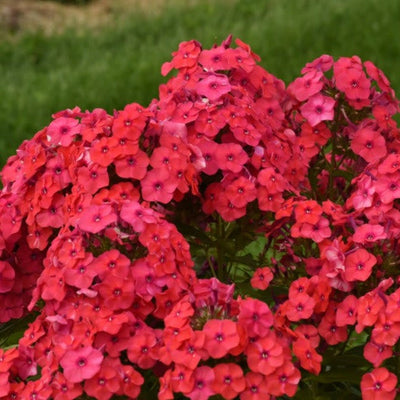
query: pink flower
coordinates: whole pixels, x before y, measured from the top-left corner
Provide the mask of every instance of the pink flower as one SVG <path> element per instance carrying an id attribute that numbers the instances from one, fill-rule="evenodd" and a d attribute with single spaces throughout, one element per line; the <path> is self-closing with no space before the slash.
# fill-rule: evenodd
<path id="1" fill-rule="evenodd" d="M 70 145 L 72 143 L 74 136 L 80 133 L 79 121 L 73 118 L 60 117 L 50 123 L 47 130 L 47 134 L 48 140 L 51 144 L 60 145 L 65 147 Z"/>
<path id="2" fill-rule="evenodd" d="M 305 104 L 300 107 L 301 113 L 304 116 L 313 128 L 316 125 L 322 121 L 329 120 L 333 120 L 334 112 L 335 101 L 333 98 L 325 96 L 319 93 L 318 93 L 309 98 L 309 99 Z"/>
<path id="3" fill-rule="evenodd" d="M 110 205 L 94 205 L 94 204 L 84 210 L 81 215 L 78 221 L 78 225 L 82 230 L 93 233 L 97 233 L 109 225 L 117 221 L 117 216 L 114 211 Z"/>
<path id="4" fill-rule="evenodd" d="M 64 371 L 64 375 L 69 382 L 80 382 L 86 379 L 92 378 L 100 369 L 104 356 L 99 350 L 90 346 L 79 348 L 81 349 L 67 351 L 60 361 L 60 364 Z"/>
<path id="5" fill-rule="evenodd" d="M 374 242 L 382 239 L 386 239 L 387 235 L 384 230 L 384 227 L 378 224 L 364 224 L 358 227 L 357 227 L 353 235 L 354 242 L 359 243 L 365 243 Z"/>
<path id="6" fill-rule="evenodd" d="M 197 93 L 202 96 L 207 97 L 210 101 L 215 101 L 225 94 L 230 92 L 231 88 L 228 78 L 224 75 L 211 74 L 197 84 Z"/>

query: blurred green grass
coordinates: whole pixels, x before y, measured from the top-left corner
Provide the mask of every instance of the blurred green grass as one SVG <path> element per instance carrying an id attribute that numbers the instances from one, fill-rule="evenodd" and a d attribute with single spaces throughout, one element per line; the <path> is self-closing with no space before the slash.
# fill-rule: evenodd
<path id="1" fill-rule="evenodd" d="M 114 24 L 96 31 L 82 30 L 76 32 L 71 30 L 49 37 L 39 33 L 26 34 L 12 40 L 0 40 L 0 165 L 2 166 L 21 143 L 50 122 L 52 113 L 79 105 L 83 110 L 101 107 L 110 112 L 134 101 L 147 105 L 158 93 L 158 85 L 167 80 L 159 75 L 162 63 L 169 60 L 181 41 L 196 39 L 206 48 L 225 39 L 230 33 L 251 45 L 252 49 L 262 57 L 261 65 L 287 83 L 295 78 L 304 64 L 323 54 L 330 54 L 335 57 L 358 55 L 364 60 L 370 60 L 385 72 L 396 91 L 400 91 L 400 2 L 396 0 L 215 0 L 192 0 L 184 7 L 173 0 L 167 0 L 160 13 L 145 14 L 141 12 L 127 15 L 115 15 Z"/>

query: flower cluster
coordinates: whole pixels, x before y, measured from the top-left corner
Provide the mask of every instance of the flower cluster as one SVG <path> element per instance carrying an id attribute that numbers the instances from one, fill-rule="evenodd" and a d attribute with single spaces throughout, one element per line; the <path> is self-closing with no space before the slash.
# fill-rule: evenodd
<path id="1" fill-rule="evenodd" d="M 336 60 L 326 54 L 306 65 L 298 78 L 287 86 L 256 63 L 261 59 L 239 39 L 232 48 L 230 36 L 220 45 L 207 50 L 194 40 L 180 44 L 171 61 L 162 66 L 163 76 L 176 69 L 176 74 L 160 87 L 159 96 L 147 108 L 133 102 L 112 115 L 101 109 L 83 112 L 78 107 L 55 113 L 50 124 L 21 146 L 3 168 L 0 198 L 0 321 L 3 331 L 22 320 L 21 337 L 0 349 L 0 399 L 71 400 L 85 395 L 101 400 L 116 398 L 144 398 L 205 400 L 211 397 L 225 399 L 260 400 L 297 396 L 307 398 L 347 389 L 369 400 L 396 398 L 400 348 L 400 201 L 400 131 L 393 117 L 400 109 L 386 76 L 376 66 L 355 56 Z"/>

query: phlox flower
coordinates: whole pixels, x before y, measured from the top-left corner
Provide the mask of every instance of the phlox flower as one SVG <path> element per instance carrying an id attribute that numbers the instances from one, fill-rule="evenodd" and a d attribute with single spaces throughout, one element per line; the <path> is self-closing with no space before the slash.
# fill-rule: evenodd
<path id="1" fill-rule="evenodd" d="M 336 86 L 340 91 L 344 92 L 347 98 L 352 100 L 361 99 L 367 99 L 369 96 L 371 83 L 364 72 L 361 68 L 361 64 L 354 64 L 350 67 L 345 69 L 337 68 L 338 63 L 342 60 L 338 60 L 335 66 L 334 70 L 335 82 Z M 356 67 L 352 66 L 356 65 Z"/>
<path id="2" fill-rule="evenodd" d="M 105 187 L 109 185 L 109 176 L 107 172 L 107 168 L 100 166 L 96 164 L 92 164 L 89 166 L 83 166 L 77 169 L 77 183 L 85 188 L 85 192 L 92 194 L 96 193 L 99 189 Z"/>
<path id="3" fill-rule="evenodd" d="M 315 69 L 315 70 L 325 72 L 331 69 L 334 63 L 333 57 L 325 54 L 310 62 L 305 65 L 301 71 L 302 74 L 305 74 Z"/>
<path id="4" fill-rule="evenodd" d="M 349 295 L 337 306 L 336 315 L 336 326 L 355 325 L 357 318 L 357 313 L 358 303 L 357 298 L 353 295 Z"/>
<path id="5" fill-rule="evenodd" d="M 310 341 L 304 338 L 298 338 L 293 344 L 293 352 L 300 362 L 301 367 L 314 374 L 317 375 L 319 374 L 321 370 L 322 356 L 316 352 L 316 351 L 311 345 Z"/>
<path id="6" fill-rule="evenodd" d="M 97 290 L 100 294 L 104 301 L 105 306 L 113 310 L 128 309 L 132 304 L 134 299 L 135 291 L 134 293 L 135 286 L 133 281 L 130 277 L 128 278 L 123 278 L 116 275 L 108 274 L 107 278 L 103 282 L 96 284 L 93 288 Z"/>
<path id="7" fill-rule="evenodd" d="M 244 391 L 240 395 L 240 400 L 268 400 L 271 398 L 268 390 L 268 386 L 266 377 L 262 374 L 250 371 L 245 375 L 246 387 Z"/>
<path id="8" fill-rule="evenodd" d="M 393 347 L 383 344 L 378 344 L 372 341 L 370 341 L 365 344 L 363 351 L 363 355 L 366 360 L 373 364 L 374 368 L 379 367 L 385 359 L 391 358 L 393 354 Z"/>
<path id="9" fill-rule="evenodd" d="M 307 102 L 300 107 L 300 111 L 303 116 L 310 124 L 313 127 L 320 123 L 322 121 L 329 120 L 333 120 L 334 114 L 334 107 L 336 103 L 334 99 L 318 93 L 309 98 Z"/>
<path id="10" fill-rule="evenodd" d="M 50 143 L 54 145 L 60 145 L 66 147 L 70 145 L 74 139 L 74 135 L 75 136 L 80 133 L 79 121 L 74 118 L 65 117 L 61 117 L 52 121 L 49 125 L 47 129 L 47 138 Z"/>
<path id="11" fill-rule="evenodd" d="M 364 281 L 368 279 L 371 274 L 373 266 L 378 262 L 375 256 L 364 249 L 360 248 L 347 255 L 345 261 L 345 270 L 344 275 L 346 280 L 351 281 Z"/>
<path id="12" fill-rule="evenodd" d="M 104 356 L 99 350 L 89 346 L 72 350 L 68 350 L 60 360 L 60 364 L 63 369 L 63 373 L 67 380 L 74 383 L 77 382 L 92 378 L 100 369 Z"/>
<path id="13" fill-rule="evenodd" d="M 127 354 L 129 360 L 133 363 L 137 364 L 140 368 L 145 369 L 150 368 L 154 366 L 157 360 L 157 356 L 156 347 L 158 343 L 157 337 L 153 330 L 145 328 L 147 329 L 143 329 L 130 338 L 128 345 Z"/>
<path id="14" fill-rule="evenodd" d="M 79 218 L 77 223 L 80 229 L 87 232 L 94 233 L 98 233 L 109 225 L 114 224 L 117 220 L 117 216 L 113 209 L 110 205 L 98 205 L 92 204 L 82 212 Z"/>
<path id="15" fill-rule="evenodd" d="M 225 47 L 219 46 L 208 50 L 202 50 L 199 57 L 198 62 L 207 70 L 212 71 L 225 70 L 229 69 L 230 65 L 228 61 Z"/>
<path id="16" fill-rule="evenodd" d="M 288 86 L 287 90 L 295 96 L 297 100 L 302 101 L 306 100 L 313 95 L 317 94 L 322 88 L 324 84 L 322 79 L 324 74 L 316 69 L 312 69 L 303 76 L 297 79 Z"/>
<path id="17" fill-rule="evenodd" d="M 301 338 L 305 338 L 313 348 L 317 348 L 319 346 L 320 342 L 320 336 L 319 336 L 317 328 L 313 325 L 309 324 L 300 324 L 302 325 L 298 325 L 295 329 L 295 333 L 297 337 Z"/>
<path id="18" fill-rule="evenodd" d="M 313 313 L 315 304 L 315 300 L 306 293 L 299 293 L 288 300 L 285 304 L 285 309 L 286 317 L 291 321 L 298 321 L 302 319 L 306 319 L 310 318 Z"/>
<path id="19" fill-rule="evenodd" d="M 225 399 L 233 399 L 240 393 L 244 390 L 246 386 L 245 379 L 243 375 L 243 371 L 240 366 L 233 363 L 227 363 L 223 364 L 219 364 L 214 367 L 215 380 L 212 384 L 212 387 L 215 392 L 219 394 Z"/>
<path id="20" fill-rule="evenodd" d="M 346 341 L 348 336 L 347 327 L 345 326 L 338 326 L 336 323 L 336 315 L 333 308 L 329 308 L 324 315 L 321 320 L 318 326 L 318 332 L 325 340 L 329 345 L 335 345 L 342 342 Z"/>
<path id="21" fill-rule="evenodd" d="M 231 183 L 228 186 L 225 191 L 227 196 L 234 206 L 239 208 L 244 207 L 249 203 L 256 199 L 257 193 L 254 183 L 248 179 L 243 176 L 236 179 Z"/>
<path id="22" fill-rule="evenodd" d="M 210 74 L 205 78 L 199 81 L 196 88 L 198 94 L 207 98 L 211 101 L 215 101 L 225 94 L 229 93 L 231 90 L 231 86 L 229 80 L 227 76 L 222 74 Z"/>
<path id="23" fill-rule="evenodd" d="M 372 292 L 368 292 L 367 294 L 359 298 L 358 303 L 356 332 L 359 333 L 363 330 L 365 326 L 373 326 L 378 319 L 378 315 L 382 312 L 385 306 L 383 299 Z"/>
<path id="24" fill-rule="evenodd" d="M 161 72 L 164 77 L 174 68 L 180 69 L 185 68 L 190 68 L 196 65 L 198 59 L 201 51 L 201 44 L 194 40 L 179 43 L 179 49 L 171 54 L 174 56 L 171 62 L 166 62 L 162 65 Z"/>
<path id="25" fill-rule="evenodd" d="M 61 372 L 57 372 L 51 384 L 53 391 L 54 400 L 71 400 L 76 398 L 82 394 L 83 390 L 81 386 L 77 383 L 69 382 Z"/>
<path id="26" fill-rule="evenodd" d="M 237 328 L 236 323 L 230 320 L 224 319 L 226 320 L 209 319 L 206 323 L 203 328 L 206 337 L 204 346 L 211 358 L 221 358 L 227 354 L 239 344 L 240 340 L 239 334 Z"/>
<path id="27" fill-rule="evenodd" d="M 233 143 L 221 143 L 216 150 L 215 155 L 217 163 L 220 169 L 230 171 L 234 173 L 238 173 L 242 170 L 243 166 L 248 160 L 248 155 L 239 144 Z"/>
<path id="28" fill-rule="evenodd" d="M 400 173 L 394 173 L 392 174 L 387 174 L 379 178 L 379 181 L 375 184 L 377 194 L 378 194 L 381 200 L 385 204 L 390 204 L 394 200 L 400 198 Z"/>
<path id="29" fill-rule="evenodd" d="M 207 400 L 216 392 L 212 389 L 212 385 L 215 379 L 215 375 L 212 368 L 206 365 L 196 368 L 193 374 L 194 384 L 193 390 L 186 395 L 192 400 Z"/>
<path id="30" fill-rule="evenodd" d="M 372 163 L 378 161 L 384 157 L 385 157 L 387 153 L 386 142 L 385 138 L 377 131 L 369 128 L 367 126 L 356 131 L 353 136 L 350 146 L 354 153 L 360 156 L 368 162 Z"/>
<path id="31" fill-rule="evenodd" d="M 363 399 L 368 400 L 394 400 L 396 396 L 396 386 L 398 380 L 394 373 L 389 372 L 386 368 L 377 368 L 372 371 L 368 373 L 364 374 L 361 380 L 361 390 Z"/>
<path id="32" fill-rule="evenodd" d="M 296 392 L 298 384 L 300 380 L 301 376 L 300 371 L 290 362 L 286 362 L 282 366 L 277 369 L 273 374 L 269 376 L 267 381 L 269 393 L 275 396 L 281 396 L 285 394 L 290 397 L 293 397 Z"/>
<path id="33" fill-rule="evenodd" d="M 238 324 L 241 325 L 250 337 L 255 337 L 260 336 L 262 337 L 267 335 L 270 329 L 273 324 L 273 317 L 272 313 L 267 304 L 262 301 L 255 299 L 248 298 L 240 301 L 239 306 Z"/>
<path id="34" fill-rule="evenodd" d="M 363 244 L 376 242 L 377 241 L 382 240 L 387 238 L 387 234 L 383 226 L 378 224 L 364 224 L 357 227 L 354 232 L 353 237 L 354 242 Z"/>
<path id="35" fill-rule="evenodd" d="M 390 153 L 379 163 L 378 168 L 378 172 L 381 174 L 393 174 L 400 170 L 400 154 L 398 153 Z"/>
<path id="36" fill-rule="evenodd" d="M 261 373 L 265 375 L 268 375 L 272 373 L 284 363 L 285 358 L 283 349 L 277 340 L 274 331 L 270 331 L 266 337 L 259 338 L 252 342 L 250 342 L 245 351 L 247 358 L 247 364 L 252 371 Z"/>
<path id="37" fill-rule="evenodd" d="M 120 177 L 124 178 L 128 178 L 140 180 L 145 176 L 147 172 L 147 168 L 149 164 L 149 159 L 146 153 L 141 150 L 136 151 L 138 152 L 125 154 L 120 156 L 114 160 L 114 164 L 116 172 Z"/>
<path id="38" fill-rule="evenodd" d="M 121 364 L 121 365 L 118 371 L 120 378 L 121 376 L 120 385 L 120 389 L 118 394 L 122 394 L 128 396 L 132 398 L 136 398 L 140 392 L 141 386 L 144 382 L 144 379 L 140 373 L 136 371 L 133 367 L 129 365 Z"/>
<path id="39" fill-rule="evenodd" d="M 121 219 L 126 222 L 130 224 L 136 232 L 142 232 L 145 228 L 147 224 L 157 223 L 157 217 L 153 209 L 145 207 L 139 203 L 135 201 L 131 201 L 123 204 L 121 208 L 120 215 Z"/>
<path id="40" fill-rule="evenodd" d="M 143 179 L 141 181 L 141 187 L 143 199 L 147 201 L 155 201 L 160 202 L 165 204 L 169 202 L 172 198 L 175 190 L 178 184 L 177 180 L 173 178 L 170 172 L 165 168 L 156 168 L 158 169 L 153 169 L 147 172 Z"/>
<path id="41" fill-rule="evenodd" d="M 378 319 L 375 323 L 372 331 L 371 338 L 375 343 L 383 344 L 393 346 L 396 344 L 400 337 L 400 321 L 393 320 L 391 316 L 384 313 L 379 313 Z"/>
<path id="42" fill-rule="evenodd" d="M 250 281 L 251 286 L 256 289 L 263 290 L 267 289 L 269 285 L 273 278 L 273 274 L 270 267 L 262 267 L 256 269 Z"/>
<path id="43" fill-rule="evenodd" d="M 85 381 L 84 386 L 85 393 L 97 400 L 108 400 L 117 392 L 120 387 L 120 380 L 118 375 L 119 359 L 115 358 L 108 357 L 104 359 L 104 360 L 99 371 L 96 375 L 89 379 Z"/>

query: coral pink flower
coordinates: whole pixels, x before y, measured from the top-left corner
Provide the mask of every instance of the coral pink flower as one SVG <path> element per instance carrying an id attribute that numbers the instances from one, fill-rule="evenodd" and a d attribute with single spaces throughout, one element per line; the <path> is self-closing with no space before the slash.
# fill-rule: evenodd
<path id="1" fill-rule="evenodd" d="M 104 356 L 98 349 L 88 346 L 89 347 L 84 347 L 74 350 L 68 350 L 60 361 L 60 365 L 62 366 L 64 375 L 69 382 L 80 382 L 86 379 L 92 378 L 100 369 Z"/>
<path id="2" fill-rule="evenodd" d="M 356 131 L 351 142 L 351 148 L 353 152 L 365 159 L 368 162 L 374 162 L 379 160 L 386 156 L 387 152 L 385 138 L 378 132 L 372 129 L 368 128 L 362 128 Z"/>
<path id="3" fill-rule="evenodd" d="M 322 88 L 324 84 L 322 80 L 323 76 L 322 72 L 315 69 L 308 71 L 304 76 L 296 79 L 288 87 L 288 91 L 294 95 L 298 99 L 296 100 L 302 101 L 306 100 L 313 95 L 317 94 Z"/>
<path id="4" fill-rule="evenodd" d="M 203 328 L 203 330 L 206 336 L 205 345 L 204 347 L 212 358 L 220 358 L 224 356 L 229 353 L 229 351 L 236 347 L 239 344 L 240 340 L 239 334 L 237 328 L 236 323 L 230 320 L 222 320 L 212 319 L 207 321 Z"/>
<path id="5" fill-rule="evenodd" d="M 219 364 L 214 367 L 215 380 L 212 384 L 212 387 L 216 393 L 220 394 L 225 399 L 233 399 L 240 393 L 244 390 L 246 385 L 245 381 L 241 367 L 233 363 L 228 363 L 224 364 Z"/>
<path id="6" fill-rule="evenodd" d="M 193 390 L 186 395 L 192 400 L 207 400 L 216 392 L 212 389 L 212 385 L 215 379 L 215 375 L 213 369 L 208 366 L 201 366 L 196 369 L 193 374 L 194 386 Z"/>
<path id="7" fill-rule="evenodd" d="M 258 339 L 250 343 L 246 349 L 247 363 L 249 367 L 252 371 L 261 373 L 265 375 L 269 375 L 284 363 L 284 354 L 282 346 L 278 342 L 274 331 L 271 331 L 267 336 Z"/>
<path id="8" fill-rule="evenodd" d="M 177 179 L 174 179 L 168 170 L 164 168 L 158 168 L 147 172 L 147 173 L 141 182 L 142 194 L 144 200 L 149 201 L 156 201 L 167 204 L 172 198 L 174 192 L 178 185 Z"/>
<path id="9" fill-rule="evenodd" d="M 239 306 L 240 310 L 238 317 L 238 324 L 243 326 L 246 331 L 250 337 L 265 336 L 267 335 L 270 329 L 269 329 L 273 324 L 273 317 L 272 313 L 267 304 L 262 301 L 255 299 L 248 298 L 240 302 Z"/>
<path id="10" fill-rule="evenodd" d="M 254 273 L 250 281 L 252 287 L 256 289 L 263 290 L 267 289 L 269 285 L 273 278 L 273 274 L 270 267 L 263 267 L 261 268 L 257 268 Z"/>
<path id="11" fill-rule="evenodd" d="M 348 255 L 345 260 L 345 279 L 349 281 L 363 281 L 367 280 L 371 273 L 373 266 L 376 264 L 377 260 L 375 256 L 364 249 L 360 248 L 353 252 Z"/>
<path id="12" fill-rule="evenodd" d="M 318 93 L 309 98 L 307 102 L 303 105 L 302 105 L 300 109 L 303 116 L 310 124 L 313 127 L 322 121 L 328 120 L 332 120 L 334 115 L 335 100 L 331 98 Z"/>
<path id="13" fill-rule="evenodd" d="M 117 216 L 113 209 L 110 205 L 97 205 L 93 204 L 87 208 L 81 213 L 78 223 L 79 228 L 87 232 L 98 233 L 109 225 L 114 224 L 117 220 Z"/>
<path id="14" fill-rule="evenodd" d="M 362 395 L 364 400 L 394 400 L 396 396 L 396 392 L 397 378 L 394 374 L 390 372 L 385 368 L 378 368 L 370 372 L 363 375 L 361 382 L 361 389 Z"/>
<path id="15" fill-rule="evenodd" d="M 267 381 L 266 377 L 262 374 L 250 371 L 245 375 L 246 386 L 245 390 L 240 394 L 240 400 L 269 400 L 270 398 Z"/>
<path id="16" fill-rule="evenodd" d="M 387 235 L 384 229 L 384 227 L 378 224 L 363 224 L 355 229 L 353 236 L 353 240 L 357 243 L 370 243 L 378 241 L 387 238 Z"/>

